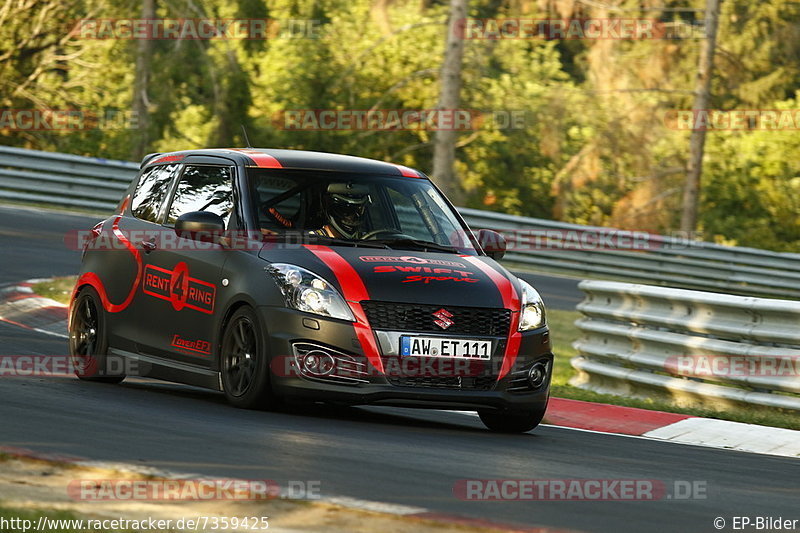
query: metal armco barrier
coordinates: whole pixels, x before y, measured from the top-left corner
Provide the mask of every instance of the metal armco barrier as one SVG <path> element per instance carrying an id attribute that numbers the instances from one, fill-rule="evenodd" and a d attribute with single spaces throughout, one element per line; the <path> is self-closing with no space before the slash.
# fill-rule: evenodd
<path id="1" fill-rule="evenodd" d="M 51 205 L 83 208 L 100 211 L 112 211 L 118 203 L 139 168 L 136 163 L 0 146 L 0 199 L 41 203 Z"/>
<path id="2" fill-rule="evenodd" d="M 637 232 L 620 232 L 611 228 L 602 228 L 461 208 L 462 214 L 473 229 L 485 228 L 500 231 L 508 239 L 509 247 L 504 263 L 518 269 L 602 279 L 612 279 L 745 295 L 800 299 L 800 254 L 788 254 L 748 248 L 732 247 Z M 105 212 L 112 212 L 139 167 L 138 163 L 102 159 L 0 146 L 0 199 L 34 202 L 52 205 L 85 208 Z"/>
<path id="3" fill-rule="evenodd" d="M 579 286 L 586 296 L 577 309 L 585 316 L 576 322 L 582 333 L 582 338 L 573 344 L 579 354 L 570 363 L 579 371 L 572 384 L 592 391 L 640 397 L 657 397 L 681 404 L 714 407 L 746 404 L 767 407 L 800 410 L 800 302 L 764 299 L 608 281 L 582 281 Z"/>
<path id="4" fill-rule="evenodd" d="M 757 249 L 725 246 L 640 232 L 627 232 L 610 228 L 586 226 L 462 208 L 458 209 L 473 229 L 493 229 L 504 234 L 508 242 L 508 250 L 504 262 L 517 268 L 599 279 L 609 279 L 702 290 L 712 290 L 734 294 L 781 298 L 800 299 L 800 254 L 780 253 Z"/>

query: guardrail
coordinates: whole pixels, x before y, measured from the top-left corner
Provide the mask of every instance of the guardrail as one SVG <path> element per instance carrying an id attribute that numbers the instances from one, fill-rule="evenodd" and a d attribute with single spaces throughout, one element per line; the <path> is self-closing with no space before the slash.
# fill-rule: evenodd
<path id="1" fill-rule="evenodd" d="M 641 397 L 660 397 L 679 404 L 713 407 L 748 404 L 766 407 L 800 410 L 800 302 L 754 298 L 652 286 L 603 281 L 583 281 L 578 285 L 587 295 L 577 308 L 584 316 L 576 322 L 583 336 L 572 344 L 580 354 L 570 361 L 578 373 L 570 383 L 576 386 L 598 392 Z"/>
<path id="2" fill-rule="evenodd" d="M 112 211 L 120 200 L 140 166 L 136 163 L 24 149 L 12 147 L 0 146 L 0 199 L 41 203 L 50 205 L 75 207 L 105 211 Z"/>
<path id="3" fill-rule="evenodd" d="M 473 229 L 486 228 L 504 233 L 509 247 L 503 262 L 517 267 L 552 273 L 594 278 L 629 281 L 701 290 L 715 290 L 733 294 L 800 299 L 800 254 L 780 253 L 750 248 L 726 246 L 641 232 L 627 232 L 610 228 L 587 226 L 463 208 L 459 210 Z"/>
<path id="4" fill-rule="evenodd" d="M 520 269 L 595 278 L 645 282 L 683 288 L 714 290 L 735 294 L 800 299 L 800 254 L 787 254 L 749 248 L 731 247 L 696 241 L 596 227 L 462 208 L 459 210 L 473 229 L 487 228 L 502 231 L 510 244 L 504 263 Z M 136 163 L 0 146 L 0 198 L 106 211 L 112 211 L 140 166 Z M 612 246 L 603 240 L 610 236 Z M 628 249 L 619 245 L 630 242 Z"/>

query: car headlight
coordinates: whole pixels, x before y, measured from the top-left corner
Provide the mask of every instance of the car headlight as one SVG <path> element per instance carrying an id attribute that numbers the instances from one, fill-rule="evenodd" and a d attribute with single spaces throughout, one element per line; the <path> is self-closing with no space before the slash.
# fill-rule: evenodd
<path id="1" fill-rule="evenodd" d="M 308 270 L 295 265 L 278 263 L 273 263 L 266 269 L 273 277 L 281 290 L 287 307 L 310 313 L 351 321 L 355 320 L 351 310 L 337 290 L 323 278 Z"/>
<path id="2" fill-rule="evenodd" d="M 520 331 L 525 331 L 540 327 L 545 324 L 545 308 L 539 293 L 528 283 L 521 279 L 519 280 L 522 291 L 521 300 L 521 314 L 518 329 Z"/>

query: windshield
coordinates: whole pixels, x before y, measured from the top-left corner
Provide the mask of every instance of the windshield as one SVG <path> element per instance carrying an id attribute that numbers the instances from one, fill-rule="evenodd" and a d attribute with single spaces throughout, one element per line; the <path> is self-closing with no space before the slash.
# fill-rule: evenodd
<path id="1" fill-rule="evenodd" d="M 296 170 L 247 169 L 254 193 L 254 217 L 263 235 L 301 234 L 326 240 L 344 241 L 351 245 L 380 246 L 395 249 L 425 249 L 429 251 L 476 254 L 476 250 L 459 221 L 440 193 L 427 180 L 403 177 Z"/>

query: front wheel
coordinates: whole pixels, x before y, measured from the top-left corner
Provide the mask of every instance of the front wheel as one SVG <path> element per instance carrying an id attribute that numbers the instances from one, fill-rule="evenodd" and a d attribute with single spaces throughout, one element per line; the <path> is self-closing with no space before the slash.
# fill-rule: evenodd
<path id="1" fill-rule="evenodd" d="M 108 347 L 106 317 L 96 291 L 91 287 L 85 287 L 79 292 L 74 301 L 71 310 L 69 333 L 69 351 L 75 373 L 79 379 L 107 383 L 119 383 L 125 379 L 123 368 L 112 369 L 107 355 Z"/>
<path id="2" fill-rule="evenodd" d="M 220 353 L 223 390 L 228 401 L 234 406 L 247 409 L 264 408 L 274 403 L 271 392 L 269 374 L 269 363 L 266 342 L 256 314 L 248 307 L 242 307 L 234 313 L 228 322 L 223 333 Z"/>
<path id="3" fill-rule="evenodd" d="M 479 417 L 486 427 L 493 431 L 503 433 L 523 433 L 531 430 L 538 426 L 544 416 L 546 409 L 546 404 L 544 407 L 531 410 L 521 411 L 512 411 L 478 410 Z"/>

